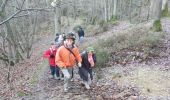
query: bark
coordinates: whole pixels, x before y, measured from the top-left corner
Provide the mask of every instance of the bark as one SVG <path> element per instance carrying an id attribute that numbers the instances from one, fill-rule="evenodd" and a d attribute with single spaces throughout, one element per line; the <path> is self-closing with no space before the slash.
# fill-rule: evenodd
<path id="1" fill-rule="evenodd" d="M 166 10 L 165 9 L 168 3 L 168 0 L 163 0 L 162 3 L 162 10 Z"/>
<path id="2" fill-rule="evenodd" d="M 113 15 L 116 16 L 117 12 L 117 0 L 114 0 L 114 8 Z"/>
<path id="3" fill-rule="evenodd" d="M 155 0 L 152 7 L 153 7 L 154 17 L 155 21 L 154 19 L 153 28 L 153 30 L 156 31 L 161 31 L 162 30 L 161 21 L 160 22 L 161 16 L 162 2 L 162 0 Z"/>

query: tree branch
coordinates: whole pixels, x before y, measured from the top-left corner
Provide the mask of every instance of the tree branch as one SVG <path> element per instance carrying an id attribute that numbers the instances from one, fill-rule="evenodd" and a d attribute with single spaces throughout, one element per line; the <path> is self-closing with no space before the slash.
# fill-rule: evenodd
<path id="1" fill-rule="evenodd" d="M 13 18 L 17 18 L 15 16 L 21 12 L 24 11 L 50 11 L 47 9 L 52 9 L 50 8 L 29 8 L 27 9 L 21 9 L 16 12 L 12 15 L 6 19 L 4 21 L 0 22 L 0 26 L 1 25 L 5 23 Z"/>
<path id="2" fill-rule="evenodd" d="M 8 21 L 21 12 L 22 11 L 18 11 L 16 12 L 8 18 L 1 22 L 0 21 L 0 25 L 1 25 L 7 22 Z"/>
<path id="3" fill-rule="evenodd" d="M 30 14 L 25 14 L 23 15 L 15 16 L 12 18 L 16 18 L 28 16 Z"/>
<path id="4" fill-rule="evenodd" d="M 25 9 L 19 9 L 22 11 L 45 11 L 49 12 L 51 8 L 29 8 Z"/>

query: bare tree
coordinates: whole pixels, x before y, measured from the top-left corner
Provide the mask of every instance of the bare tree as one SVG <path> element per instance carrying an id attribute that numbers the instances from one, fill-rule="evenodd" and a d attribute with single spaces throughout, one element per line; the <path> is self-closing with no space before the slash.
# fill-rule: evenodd
<path id="1" fill-rule="evenodd" d="M 8 69 L 7 76 L 8 76 L 7 79 L 9 83 L 10 81 L 10 74 L 12 66 L 22 60 L 26 58 L 30 58 L 31 55 L 32 45 L 34 42 L 34 37 L 36 32 L 37 24 L 37 11 L 47 11 L 50 9 L 40 8 L 36 8 L 36 3 L 34 3 L 35 7 L 33 9 L 32 7 L 33 5 L 30 6 L 28 0 L 18 0 L 12 1 L 8 0 L 4 0 L 1 6 L 0 11 L 0 27 L 1 25 L 0 32 L 0 37 L 2 38 L 2 42 L 0 39 L 1 44 L 0 53 L 0 60 L 4 61 L 4 62 Z M 33 13 L 34 11 L 34 15 Z"/>
<path id="2" fill-rule="evenodd" d="M 161 17 L 161 13 L 162 9 L 161 11 L 162 7 L 162 0 L 152 0 L 152 7 L 151 5 L 152 9 L 152 16 L 154 19 L 153 30 L 156 31 L 161 31 L 162 29 L 161 22 L 160 21 Z"/>

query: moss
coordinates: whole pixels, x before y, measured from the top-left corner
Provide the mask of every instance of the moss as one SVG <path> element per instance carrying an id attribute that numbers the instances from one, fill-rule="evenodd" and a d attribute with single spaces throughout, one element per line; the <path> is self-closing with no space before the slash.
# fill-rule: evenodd
<path id="1" fill-rule="evenodd" d="M 153 31 L 160 32 L 158 31 L 162 31 L 162 27 L 161 22 L 160 20 L 155 20 L 153 26 Z"/>
<path id="2" fill-rule="evenodd" d="M 167 5 L 166 3 L 165 8 L 166 9 L 162 10 L 162 17 L 168 17 L 169 16 L 168 9 L 168 3 Z"/>
<path id="3" fill-rule="evenodd" d="M 24 92 L 20 91 L 16 94 L 20 97 L 22 97 L 26 95 Z"/>
<path id="4" fill-rule="evenodd" d="M 111 20 L 108 22 L 112 22 L 110 23 L 114 25 L 117 24 L 117 20 L 118 20 L 116 16 L 112 16 Z"/>

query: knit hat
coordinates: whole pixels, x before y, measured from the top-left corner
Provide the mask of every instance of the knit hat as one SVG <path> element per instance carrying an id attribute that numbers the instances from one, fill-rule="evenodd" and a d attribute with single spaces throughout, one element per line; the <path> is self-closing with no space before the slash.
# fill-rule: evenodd
<path id="1" fill-rule="evenodd" d="M 94 48 L 92 47 L 87 47 L 87 52 L 94 52 Z"/>

